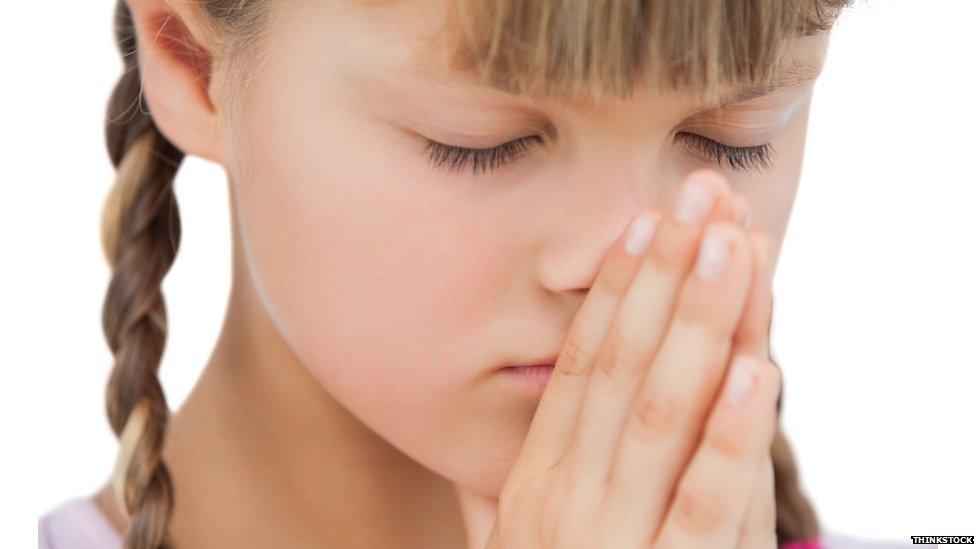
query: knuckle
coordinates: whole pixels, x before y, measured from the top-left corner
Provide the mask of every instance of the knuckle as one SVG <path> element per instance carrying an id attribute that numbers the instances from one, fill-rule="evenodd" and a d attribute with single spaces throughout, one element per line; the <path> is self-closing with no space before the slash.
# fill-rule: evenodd
<path id="1" fill-rule="evenodd" d="M 570 335 L 563 343 L 556 363 L 554 369 L 564 376 L 574 377 L 587 375 L 591 361 L 590 354 L 575 335 Z"/>
<path id="2" fill-rule="evenodd" d="M 707 490 L 703 484 L 685 481 L 679 490 L 674 501 L 673 518 L 675 527 L 693 536 L 706 534 L 714 531 L 729 514 L 726 502 L 716 494 Z"/>
<path id="3" fill-rule="evenodd" d="M 737 422 L 733 422 L 721 429 L 717 429 L 707 434 L 703 441 L 708 450 L 717 454 L 720 458 L 731 461 L 738 461 L 744 456 L 750 453 L 750 447 L 752 443 L 752 438 L 742 431 L 751 426 Z"/>
<path id="4" fill-rule="evenodd" d="M 675 329 L 683 333 L 693 336 L 704 345 L 719 346 L 725 343 L 730 343 L 734 334 L 734 328 L 733 323 L 736 319 L 718 310 L 716 305 L 711 303 L 697 303 L 692 299 L 680 299 L 674 313 Z"/>
<path id="5" fill-rule="evenodd" d="M 664 274 L 674 279 L 680 279 L 684 274 L 693 252 L 693 247 L 686 236 L 673 234 L 670 230 L 662 231 L 661 237 L 653 240 L 645 253 L 644 260 L 651 268 Z M 675 231 L 681 231 L 685 229 L 675 227 Z M 668 223 L 667 220 L 661 223 Z"/>
<path id="6" fill-rule="evenodd" d="M 630 435 L 640 442 L 652 442 L 667 434 L 675 432 L 686 407 L 677 397 L 667 394 L 658 388 L 642 389 L 635 399 L 633 414 L 634 418 L 630 423 Z"/>
<path id="7" fill-rule="evenodd" d="M 619 297 L 626 294 L 631 284 L 633 274 L 635 270 L 628 260 L 616 257 L 611 259 L 603 265 L 595 282 L 605 293 L 615 297 Z"/>
<path id="8" fill-rule="evenodd" d="M 614 377 L 615 372 L 620 364 L 632 364 L 637 357 L 635 349 L 619 334 L 619 330 L 612 329 L 596 360 L 596 367 L 603 374 L 610 378 Z"/>

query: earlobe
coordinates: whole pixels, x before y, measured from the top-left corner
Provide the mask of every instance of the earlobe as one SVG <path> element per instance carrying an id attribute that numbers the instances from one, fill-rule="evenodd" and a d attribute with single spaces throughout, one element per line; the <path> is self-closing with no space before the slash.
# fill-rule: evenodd
<path id="1" fill-rule="evenodd" d="M 170 141 L 183 152 L 224 164 L 223 149 L 217 129 L 216 110 L 210 96 L 211 54 L 191 31 L 187 24 L 190 14 L 186 8 L 174 9 L 167 0 L 128 0 L 137 34 L 139 63 L 143 94 L 157 128 Z"/>

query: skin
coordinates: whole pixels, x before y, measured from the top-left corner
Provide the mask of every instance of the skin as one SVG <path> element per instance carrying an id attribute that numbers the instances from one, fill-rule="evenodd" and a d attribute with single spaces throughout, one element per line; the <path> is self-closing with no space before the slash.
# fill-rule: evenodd
<path id="1" fill-rule="evenodd" d="M 401 2 L 369 8 L 341 2 L 278 2 L 268 30 L 268 63 L 261 65 L 236 110 L 221 102 L 215 88 L 163 39 L 152 42 L 166 13 L 174 15 L 164 32 L 177 32 L 176 20 L 204 52 L 210 49 L 200 23 L 181 1 L 130 0 L 139 35 L 144 92 L 160 131 L 186 152 L 217 162 L 227 170 L 232 205 L 234 280 L 221 336 L 195 389 L 171 419 L 164 454 L 173 476 L 177 501 L 170 531 L 182 547 L 232 546 L 455 547 L 485 539 L 494 502 L 521 449 L 539 402 L 539 397 L 515 391 L 497 371 L 504 365 L 532 363 L 557 353 L 609 250 L 631 218 L 643 209 L 666 210 L 688 172 L 706 166 L 723 174 L 738 198 L 729 197 L 724 216 L 750 205 L 754 230 L 767 236 L 771 279 L 799 180 L 813 81 L 788 91 L 688 118 L 703 107 L 682 94 L 646 87 L 629 99 L 598 105 L 516 96 L 478 86 L 447 69 L 447 48 L 425 39 L 440 27 L 447 3 L 440 0 Z M 559 137 L 492 173 L 453 172 L 428 165 L 423 137 L 453 145 L 484 148 L 537 132 L 544 121 L 554 124 Z M 669 137 L 681 129 L 738 146 L 770 142 L 777 152 L 767 172 L 731 171 Z M 827 36 L 796 40 L 796 57 L 823 64 Z M 95 499 L 120 531 L 125 521 L 106 486 Z M 759 355 L 766 341 L 747 340 Z"/>

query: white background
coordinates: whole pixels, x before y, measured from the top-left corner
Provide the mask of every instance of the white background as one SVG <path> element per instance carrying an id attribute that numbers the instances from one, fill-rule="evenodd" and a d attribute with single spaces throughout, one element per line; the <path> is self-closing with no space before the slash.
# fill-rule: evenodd
<path id="1" fill-rule="evenodd" d="M 976 445 L 973 434 L 976 339 L 976 174 L 976 84 L 976 2 L 966 0 L 857 2 L 836 26 L 827 63 L 814 95 L 804 172 L 775 283 L 774 350 L 785 372 L 784 424 L 798 457 L 802 480 L 826 527 L 849 535 L 907 541 L 907 535 L 976 535 Z M 3 254 L 0 287 L 0 417 L 3 423 L 0 546 L 33 546 L 35 518 L 67 498 L 90 493 L 102 485 L 112 466 L 116 444 L 105 418 L 102 395 L 111 359 L 100 328 L 100 309 L 108 274 L 99 243 L 99 208 L 114 176 L 103 144 L 104 108 L 121 67 L 111 30 L 113 2 L 19 2 L 6 6 L 2 45 L 0 221 Z M 223 171 L 213 164 L 189 157 L 176 181 L 184 235 L 175 265 L 163 284 L 171 324 L 161 374 L 172 407 L 180 404 L 209 354 L 221 322 L 229 286 L 228 206 Z"/>

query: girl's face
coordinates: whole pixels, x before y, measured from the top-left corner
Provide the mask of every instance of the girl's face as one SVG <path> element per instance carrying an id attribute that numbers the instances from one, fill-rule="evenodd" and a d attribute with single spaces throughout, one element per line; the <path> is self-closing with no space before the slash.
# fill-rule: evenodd
<path id="1" fill-rule="evenodd" d="M 777 258 L 799 178 L 812 81 L 723 109 L 708 109 L 685 94 L 643 88 L 630 98 L 598 106 L 513 95 L 473 84 L 473 78 L 448 70 L 448 47 L 425 41 L 442 23 L 448 2 L 432 0 L 374 6 L 335 2 L 280 2 L 271 20 L 266 65 L 251 77 L 240 115 L 228 118 L 225 144 L 245 268 L 277 329 L 315 379 L 354 415 L 404 453 L 448 479 L 487 494 L 497 494 L 521 446 L 540 396 L 499 372 L 503 366 L 541 362 L 556 353 L 608 247 L 634 214 L 644 207 L 667 208 L 685 173 L 698 166 L 714 166 L 746 194 L 754 209 L 754 226 L 769 234 Z M 427 139 L 458 147 L 487 148 L 524 137 L 521 154 L 489 171 L 473 171 L 470 156 L 459 170 L 430 163 Z M 683 131 L 737 147 L 770 144 L 775 152 L 766 171 L 719 166 L 677 133 Z M 797 40 L 796 59 L 819 69 L 826 51 L 825 36 Z"/>

